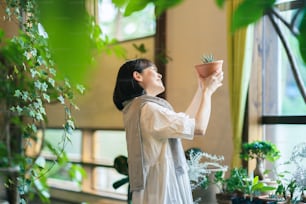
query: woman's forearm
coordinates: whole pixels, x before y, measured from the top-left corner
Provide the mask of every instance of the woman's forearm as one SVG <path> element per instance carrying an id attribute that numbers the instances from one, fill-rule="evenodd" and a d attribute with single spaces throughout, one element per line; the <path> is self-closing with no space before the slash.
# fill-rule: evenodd
<path id="1" fill-rule="evenodd" d="M 199 85 L 199 86 L 194 96 L 190 105 L 186 111 L 187 114 L 191 117 L 195 118 L 195 134 L 201 135 L 205 135 L 205 134 L 208 124 L 210 118 L 211 110 L 211 97 L 214 92 L 222 85 L 223 76 L 223 72 L 221 71 L 222 72 L 217 72 L 206 78 L 200 78 Z"/>
<path id="2" fill-rule="evenodd" d="M 195 119 L 195 134 L 202 135 L 204 135 L 206 131 L 208 124 L 210 116 L 211 110 L 211 94 L 207 88 L 203 90 L 199 87 L 196 92 L 189 106 L 186 111 L 186 114 Z"/>
<path id="3" fill-rule="evenodd" d="M 195 94 L 194 95 L 192 100 L 185 113 L 191 117 L 193 117 L 194 118 L 197 112 L 202 99 L 202 91 L 200 87 L 199 86 Z"/>
<path id="4" fill-rule="evenodd" d="M 208 125 L 210 117 L 211 111 L 211 92 L 208 91 L 208 89 L 203 90 L 203 91 L 199 107 L 195 116 L 195 134 L 200 135 L 205 135 Z"/>

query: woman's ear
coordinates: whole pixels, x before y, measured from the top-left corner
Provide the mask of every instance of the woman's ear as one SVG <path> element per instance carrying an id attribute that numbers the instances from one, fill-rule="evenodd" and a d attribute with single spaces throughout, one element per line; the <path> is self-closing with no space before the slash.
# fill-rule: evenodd
<path id="1" fill-rule="evenodd" d="M 139 72 L 135 71 L 133 73 L 133 77 L 136 81 L 141 82 L 143 78 L 142 77 L 142 76 Z"/>

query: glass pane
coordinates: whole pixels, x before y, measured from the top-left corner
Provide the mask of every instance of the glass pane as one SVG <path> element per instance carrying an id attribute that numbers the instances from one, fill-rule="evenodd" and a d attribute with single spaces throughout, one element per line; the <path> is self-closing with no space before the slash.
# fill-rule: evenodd
<path id="1" fill-rule="evenodd" d="M 114 160 L 117 156 L 122 155 L 127 156 L 127 148 L 126 144 L 125 131 L 113 131 L 99 130 L 101 131 L 96 131 L 94 135 L 94 142 L 95 146 L 94 151 L 94 159 L 97 161 L 102 163 L 106 165 L 113 165 Z"/>
<path id="2" fill-rule="evenodd" d="M 270 62 L 264 70 L 264 85 L 263 83 L 264 91 L 264 108 L 263 106 L 264 115 L 306 115 L 306 104 L 304 101 L 300 91 L 298 88 L 297 83 L 294 77 L 293 72 L 284 48 L 279 38 L 275 38 L 271 41 L 267 42 L 267 46 L 274 50 L 278 50 L 280 51 L 275 51 L 271 54 L 267 55 L 267 59 L 266 60 Z M 306 84 L 306 66 L 303 62 L 299 50 L 299 45 L 297 40 L 287 28 L 279 20 L 278 24 L 279 24 L 288 44 L 296 62 L 296 66 L 303 83 Z M 280 13 L 289 23 L 293 15 L 296 11 L 292 10 L 291 11 L 287 11 Z M 272 34 L 276 36 L 276 33 Z"/>
<path id="3" fill-rule="evenodd" d="M 296 164 L 284 164 L 289 161 L 293 161 L 290 158 L 293 153 L 297 152 L 292 150 L 295 146 L 306 142 L 306 125 L 265 125 L 264 128 L 265 140 L 271 141 L 273 143 L 278 147 L 281 153 L 281 157 L 275 163 L 274 168 L 277 168 L 278 172 L 283 172 L 286 170 L 290 172 L 294 173 L 297 168 Z M 301 160 L 300 164 L 304 165 L 304 169 L 306 170 L 306 152 L 304 151 L 304 160 Z M 273 169 L 272 164 L 267 162 L 266 166 L 270 169 Z M 306 146 L 305 147 L 305 151 L 306 151 Z"/>
<path id="4" fill-rule="evenodd" d="M 82 136 L 82 132 L 79 130 L 74 130 L 72 135 L 70 139 L 70 141 L 63 141 L 63 137 L 64 131 L 60 129 L 47 129 L 45 132 L 45 140 L 49 142 L 55 146 L 59 146 L 60 147 L 64 145 L 65 145 L 65 150 L 69 159 L 75 161 L 80 161 L 81 159 L 81 150 Z M 48 157 L 49 156 L 53 156 L 47 147 L 45 147 L 42 152 L 43 155 Z"/>
<path id="5" fill-rule="evenodd" d="M 125 175 L 119 174 L 115 169 L 111 168 L 98 167 L 94 169 L 94 188 L 95 190 L 103 192 L 103 196 L 105 194 L 112 197 L 124 199 L 126 200 L 127 198 L 128 186 L 128 182 L 125 183 L 121 186 L 116 189 L 113 186 L 114 183 L 122 179 L 124 179 L 128 177 Z"/>
<path id="6" fill-rule="evenodd" d="M 49 161 L 48 160 L 47 165 L 49 170 L 48 173 L 48 181 L 47 181 L 50 186 L 63 189 L 67 189 L 75 191 L 79 191 L 82 189 L 81 188 L 77 183 L 72 181 L 69 174 L 69 169 L 71 168 L 71 164 L 67 164 L 66 166 L 62 167 L 55 162 Z"/>
<path id="7" fill-rule="evenodd" d="M 123 14 L 120 9 L 115 8 L 111 0 L 98 0 L 98 22 L 101 28 L 103 33 L 103 37 L 107 36 L 111 38 L 114 38 L 120 41 L 133 39 L 150 36 L 155 34 L 155 30 L 156 24 L 154 12 L 154 4 L 149 4 L 146 8 L 127 17 L 123 17 Z"/>

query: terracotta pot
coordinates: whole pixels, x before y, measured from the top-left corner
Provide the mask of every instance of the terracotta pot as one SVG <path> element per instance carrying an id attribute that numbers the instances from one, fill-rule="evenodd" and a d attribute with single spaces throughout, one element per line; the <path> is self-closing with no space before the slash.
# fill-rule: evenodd
<path id="1" fill-rule="evenodd" d="M 223 61 L 224 60 L 217 60 L 219 61 L 215 61 L 210 63 L 201 64 L 195 65 L 195 68 L 200 76 L 200 77 L 205 78 L 207 77 L 216 71 L 222 69 Z"/>

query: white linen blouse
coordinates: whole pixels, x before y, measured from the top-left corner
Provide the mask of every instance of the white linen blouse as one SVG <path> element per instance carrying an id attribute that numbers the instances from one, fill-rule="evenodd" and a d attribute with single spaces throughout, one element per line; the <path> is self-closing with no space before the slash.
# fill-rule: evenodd
<path id="1" fill-rule="evenodd" d="M 186 161 L 184 167 L 184 174 L 177 176 L 175 172 L 175 169 L 169 144 L 168 138 L 193 139 L 194 136 L 195 120 L 184 113 L 177 113 L 155 103 L 149 102 L 142 107 L 140 118 L 140 124 L 143 146 L 144 168 L 144 172 L 145 186 L 143 190 L 133 192 L 132 201 L 133 204 L 192 204 L 193 202 L 190 181 L 188 175 L 188 167 Z"/>

